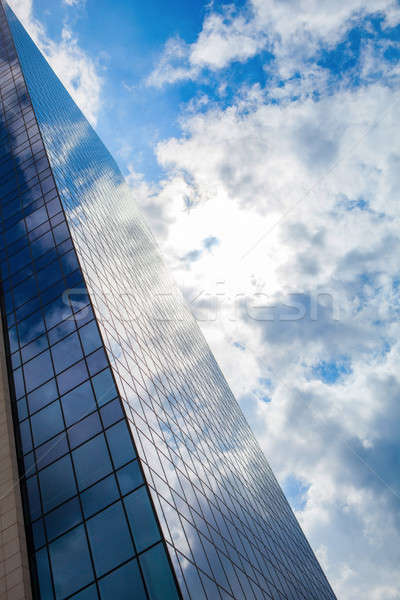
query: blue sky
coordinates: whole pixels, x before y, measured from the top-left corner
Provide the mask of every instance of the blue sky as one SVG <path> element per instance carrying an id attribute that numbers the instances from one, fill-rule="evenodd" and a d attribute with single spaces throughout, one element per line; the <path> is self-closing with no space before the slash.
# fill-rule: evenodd
<path id="1" fill-rule="evenodd" d="M 396 0 L 252 0 L 237 2 L 125 1 L 85 0 L 12 0 L 12 4 L 54 68 L 117 159 L 133 189 L 133 196 L 146 214 L 170 266 L 246 414 L 334 588 L 340 599 L 400 600 L 400 494 L 399 465 L 400 335 L 398 317 L 400 138 L 396 135 L 400 114 L 400 3 Z"/>

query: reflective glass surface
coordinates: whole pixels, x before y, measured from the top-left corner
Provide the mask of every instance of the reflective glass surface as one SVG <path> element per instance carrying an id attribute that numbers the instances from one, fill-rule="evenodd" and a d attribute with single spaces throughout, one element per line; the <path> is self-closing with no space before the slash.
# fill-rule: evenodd
<path id="1" fill-rule="evenodd" d="M 128 580 L 138 599 L 173 600 L 177 597 L 174 572 L 185 600 L 224 599 L 331 600 L 335 597 L 271 470 L 198 327 L 165 268 L 156 245 L 115 162 L 10 10 L 7 13 L 30 98 L 2 15 L 1 59 L 2 133 L 6 148 L 0 157 L 3 303 L 18 413 L 30 514 L 37 534 L 36 560 L 42 598 L 126 598 Z M 74 563 L 63 567 L 62 559 L 74 544 L 83 569 L 73 585 L 68 574 Z M 66 526 L 58 531 L 51 515 L 58 510 Z"/>
<path id="2" fill-rule="evenodd" d="M 33 587 L 35 600 L 60 600 L 70 598 L 114 600 L 128 596 L 128 585 L 137 591 L 137 598 L 150 598 L 152 567 L 149 574 L 139 567 L 139 557 L 160 542 L 161 536 L 128 425 L 85 285 L 81 269 L 43 143 L 3 9 L 0 2 L 0 206 L 1 310 L 6 333 L 5 341 L 18 437 L 19 461 L 26 507 L 29 549 L 36 583 Z M 64 298 L 67 289 L 79 289 L 79 302 L 72 305 Z M 166 567 L 170 579 L 173 571 L 169 562 Z M 179 597 L 173 578 L 173 597 Z"/>

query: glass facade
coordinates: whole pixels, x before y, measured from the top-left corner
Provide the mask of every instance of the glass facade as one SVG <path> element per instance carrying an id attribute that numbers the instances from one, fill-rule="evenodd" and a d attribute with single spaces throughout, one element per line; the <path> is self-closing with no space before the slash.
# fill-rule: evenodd
<path id="1" fill-rule="evenodd" d="M 78 599 L 222 600 L 331 600 L 335 597 L 278 484 L 197 325 L 164 266 L 152 234 L 144 223 L 117 165 L 10 9 L 3 5 L 0 16 L 1 155 L 0 160 L 2 307 L 19 451 L 29 535 L 35 599 Z"/>

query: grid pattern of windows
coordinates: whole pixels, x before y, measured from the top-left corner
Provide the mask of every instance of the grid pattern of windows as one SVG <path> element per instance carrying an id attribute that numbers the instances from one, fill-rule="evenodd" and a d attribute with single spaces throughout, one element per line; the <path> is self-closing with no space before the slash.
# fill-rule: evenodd
<path id="1" fill-rule="evenodd" d="M 200 331 L 164 266 L 152 236 L 137 210 L 117 165 L 19 23 L 9 11 L 9 18 L 19 56 L 65 212 L 113 373 L 127 418 L 181 589 L 185 600 L 260 600 L 331 600 L 335 597 L 276 480 Z M 159 554 L 163 546 L 155 545 L 140 564 L 144 578 L 157 563 L 162 564 Z M 153 577 L 149 594 L 163 593 L 160 578 Z M 114 509 L 103 517 L 118 523 L 122 513 Z M 75 289 L 76 300 L 72 305 L 81 311 L 82 295 Z M 80 339 L 79 328 L 74 337 L 70 343 L 77 345 Z M 107 566 L 100 563 L 96 572 L 99 576 Z M 129 519 L 130 529 L 135 537 L 135 523 Z M 118 483 L 123 494 L 124 479 Z M 133 586 L 137 580 L 130 570 Z"/>
<path id="2" fill-rule="evenodd" d="M 114 381 L 108 360 L 88 296 L 72 241 L 2 6 L 0 6 L 0 246 L 3 319 L 5 323 L 10 375 L 13 386 L 14 415 L 18 425 L 20 460 L 26 503 L 26 513 L 37 588 L 35 597 L 45 600 L 79 599 L 126 600 L 175 600 L 179 598 L 165 546 Z M 62 294 L 68 288 L 80 288 L 80 303 L 70 306 Z"/>

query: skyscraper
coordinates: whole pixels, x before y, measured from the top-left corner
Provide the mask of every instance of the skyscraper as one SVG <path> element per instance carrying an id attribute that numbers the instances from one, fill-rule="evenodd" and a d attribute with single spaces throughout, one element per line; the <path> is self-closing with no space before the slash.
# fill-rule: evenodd
<path id="1" fill-rule="evenodd" d="M 74 600 L 187 600 L 332 600 L 334 595 L 277 482 L 196 323 L 165 268 L 152 235 L 140 215 L 116 163 L 5 2 L 0 1 L 0 134 L 1 306 L 4 342 L 0 344 L 2 378 L 0 399 L 1 477 L 0 597 L 9 599 Z"/>

